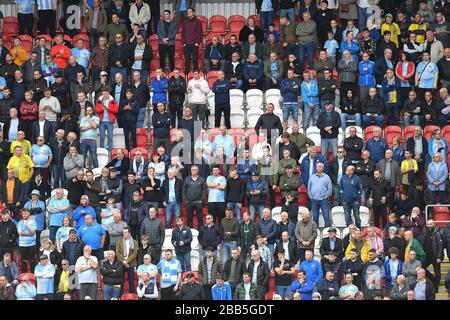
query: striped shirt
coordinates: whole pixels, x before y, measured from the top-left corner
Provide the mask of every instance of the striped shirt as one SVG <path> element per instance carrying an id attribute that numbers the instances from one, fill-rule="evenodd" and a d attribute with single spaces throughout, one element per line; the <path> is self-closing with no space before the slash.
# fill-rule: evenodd
<path id="1" fill-rule="evenodd" d="M 178 273 L 181 273 L 182 271 L 180 262 L 175 258 L 173 258 L 169 261 L 165 259 L 161 260 L 157 265 L 158 269 L 160 270 L 161 278 L 161 288 L 167 288 L 171 286 L 176 285 L 178 280 Z"/>
<path id="2" fill-rule="evenodd" d="M 53 0 L 37 0 L 38 10 L 54 10 L 57 8 L 53 8 Z"/>

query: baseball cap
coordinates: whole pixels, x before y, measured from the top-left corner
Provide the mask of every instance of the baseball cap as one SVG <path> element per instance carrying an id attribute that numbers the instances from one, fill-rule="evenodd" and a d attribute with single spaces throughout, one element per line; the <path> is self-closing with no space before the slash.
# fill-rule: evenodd
<path id="1" fill-rule="evenodd" d="M 101 71 L 100 73 L 100 77 L 101 76 L 107 75 L 106 76 L 109 74 L 105 71 Z"/>

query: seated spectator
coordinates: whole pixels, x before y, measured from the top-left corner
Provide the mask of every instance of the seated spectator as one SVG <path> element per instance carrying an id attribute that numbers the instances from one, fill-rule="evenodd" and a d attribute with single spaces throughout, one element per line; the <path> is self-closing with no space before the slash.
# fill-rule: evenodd
<path id="1" fill-rule="evenodd" d="M 252 277 L 251 278 L 251 273 L 247 272 L 246 271 L 243 275 L 243 281 L 237 285 L 233 296 L 234 300 L 259 300 L 258 291 L 258 286 L 251 281 Z"/>
<path id="2" fill-rule="evenodd" d="M 345 275 L 345 285 L 341 286 L 339 290 L 339 298 L 343 300 L 355 300 L 356 296 L 356 295 L 359 291 L 358 292 L 358 287 L 353 284 L 353 277 L 352 273 L 349 273 Z"/>
<path id="3" fill-rule="evenodd" d="M 368 126 L 373 122 L 379 127 L 383 127 L 384 121 L 385 108 L 385 104 L 382 99 L 378 96 L 376 88 L 374 87 L 369 89 L 369 95 L 363 98 L 361 102 L 362 124 L 364 128 Z"/>
<path id="4" fill-rule="evenodd" d="M 301 297 L 300 301 L 301 300 L 312 300 L 312 298 L 314 283 L 307 278 L 306 271 L 302 270 L 301 269 L 298 273 L 298 279 L 292 282 L 288 290 L 289 294 L 292 294 L 299 293 Z"/>
<path id="5" fill-rule="evenodd" d="M 240 89 L 243 84 L 243 78 L 244 76 L 243 71 L 244 65 L 241 63 L 240 58 L 240 54 L 237 50 L 231 54 L 230 59 L 226 63 L 224 67 L 225 78 L 231 81 L 232 87 L 236 89 Z"/>
<path id="6" fill-rule="evenodd" d="M 283 64 L 282 60 L 278 59 L 278 56 L 276 52 L 271 52 L 268 59 L 264 61 L 265 88 L 267 90 L 273 88 L 279 88 L 282 80 Z"/>
<path id="7" fill-rule="evenodd" d="M 236 51 L 241 57 L 242 51 L 242 47 L 238 42 L 238 37 L 234 34 L 230 36 L 229 41 L 225 46 L 225 59 L 228 63 L 229 62 L 232 60 L 232 56 Z"/>
<path id="8" fill-rule="evenodd" d="M 218 36 L 214 35 L 212 38 L 211 42 L 207 44 L 204 54 L 205 66 L 205 74 L 214 69 L 218 69 L 223 71 L 225 66 L 225 49 L 223 45 L 219 40 Z"/>
<path id="9" fill-rule="evenodd" d="M 408 287 L 405 281 L 405 276 L 403 275 L 398 275 L 398 276 L 390 292 L 390 299 L 393 300 L 405 300 L 407 299 L 407 295 Z"/>
<path id="10" fill-rule="evenodd" d="M 26 274 L 22 276 L 22 278 L 20 284 L 16 287 L 15 291 L 15 295 L 18 301 L 19 300 L 35 300 L 36 295 L 37 293 L 36 288 L 33 283 L 30 282 L 29 276 Z"/>
<path id="11" fill-rule="evenodd" d="M 258 42 L 262 43 L 264 39 L 264 35 L 262 30 L 261 29 L 258 25 L 256 25 L 255 21 L 252 17 L 247 19 L 247 24 L 242 28 L 239 34 L 239 39 L 242 43 L 243 42 L 247 41 L 250 34 L 253 34 Z"/>
<path id="12" fill-rule="evenodd" d="M 262 90 L 264 81 L 263 80 L 264 73 L 263 72 L 263 64 L 258 60 L 256 54 L 250 53 L 248 59 L 244 63 L 244 70 L 243 68 L 244 80 L 242 90 L 246 92 L 249 89 L 258 89 Z"/>
<path id="13" fill-rule="evenodd" d="M 19 282 L 19 271 L 16 262 L 12 261 L 12 257 L 10 253 L 8 252 L 7 252 L 3 254 L 3 258 L 0 264 L 0 276 L 4 276 L 5 277 L 7 282 L 11 285 L 17 289 L 17 286 L 22 282 Z"/>

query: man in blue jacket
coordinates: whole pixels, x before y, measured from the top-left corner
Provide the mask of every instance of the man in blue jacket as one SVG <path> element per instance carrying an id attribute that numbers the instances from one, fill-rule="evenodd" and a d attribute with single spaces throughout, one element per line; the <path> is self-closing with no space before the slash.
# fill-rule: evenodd
<path id="1" fill-rule="evenodd" d="M 310 281 L 315 285 L 317 285 L 318 281 L 323 277 L 323 273 L 322 268 L 320 264 L 321 263 L 314 259 L 313 252 L 310 250 L 306 250 L 305 253 L 305 260 L 301 262 L 301 263 L 299 267 L 300 272 L 302 270 L 307 273 L 306 274 L 306 278 Z"/>
<path id="2" fill-rule="evenodd" d="M 168 80 L 163 74 L 163 69 L 161 68 L 157 68 L 156 71 L 156 78 L 152 80 L 151 85 L 151 92 L 153 92 L 152 101 L 153 106 L 157 106 L 157 104 L 161 102 L 165 104 L 167 104 L 167 98 Z M 143 79 L 144 81 L 147 79 Z"/>
<path id="3" fill-rule="evenodd" d="M 254 54 L 250 54 L 247 61 L 244 63 L 244 67 L 243 71 L 244 79 L 242 89 L 245 93 L 249 89 L 258 89 L 262 90 L 263 80 L 263 64 L 257 60 L 257 56 Z"/>
<path id="4" fill-rule="evenodd" d="M 212 288 L 212 299 L 215 300 L 233 300 L 232 295 L 230 284 L 228 282 L 224 282 L 222 277 L 223 276 L 219 275 L 216 278 L 216 283 Z"/>
<path id="5" fill-rule="evenodd" d="M 223 44 L 219 41 L 219 37 L 216 35 L 214 35 L 210 43 L 206 46 L 204 54 L 205 66 L 205 75 L 211 70 L 211 67 L 215 67 L 223 71 L 225 64 L 225 48 Z"/>
<path id="6" fill-rule="evenodd" d="M 314 283 L 308 279 L 307 278 L 306 271 L 302 270 L 301 269 L 298 273 L 298 280 L 294 281 L 289 288 L 288 292 L 292 295 L 297 292 L 299 292 L 301 296 L 301 300 L 312 300 L 312 295 L 314 287 Z"/>
<path id="7" fill-rule="evenodd" d="M 171 116 L 169 112 L 165 111 L 165 104 L 160 101 L 157 105 L 157 111 L 153 113 L 152 120 L 154 141 L 153 145 L 155 153 L 157 149 L 160 145 L 163 145 L 165 150 L 169 150 L 170 144 L 170 139 L 167 138 L 170 137 L 171 121 Z"/>
<path id="8" fill-rule="evenodd" d="M 361 221 L 359 211 L 360 208 L 359 199 L 361 197 L 362 189 L 360 177 L 354 174 L 355 168 L 354 166 L 348 166 L 346 169 L 346 173 L 341 177 L 340 184 L 340 191 L 342 195 L 343 200 L 343 204 L 345 215 L 346 225 L 349 226 L 352 222 L 351 212 L 352 210 L 355 217 L 355 223 L 357 228 L 361 228 Z"/>
<path id="9" fill-rule="evenodd" d="M 283 114 L 283 127 L 285 131 L 287 129 L 289 116 L 291 113 L 293 120 L 296 124 L 298 121 L 298 114 L 299 106 L 298 99 L 300 92 L 300 83 L 298 79 L 294 78 L 294 70 L 290 68 L 287 72 L 287 78 L 283 79 L 280 86 L 281 95 L 283 98 L 283 104 L 282 108 Z"/>
<path id="10" fill-rule="evenodd" d="M 311 79 L 311 75 L 310 71 L 305 71 L 303 74 L 303 78 L 304 80 L 301 84 L 301 92 L 303 100 L 304 105 L 303 124 L 303 129 L 305 132 L 308 127 L 311 120 L 312 120 L 312 125 L 315 126 L 317 121 L 318 116 L 320 111 L 320 105 L 318 85 L 315 79 Z"/>
<path id="11" fill-rule="evenodd" d="M 373 131 L 373 137 L 367 141 L 367 143 L 365 149 L 369 150 L 370 151 L 371 159 L 376 163 L 382 159 L 384 158 L 385 152 L 388 148 L 388 145 L 386 141 L 382 138 L 381 137 L 381 129 L 379 128 L 374 128 Z"/>
<path id="12" fill-rule="evenodd" d="M 226 129 L 231 129 L 230 118 L 230 97 L 231 81 L 225 78 L 224 71 L 218 71 L 217 73 L 218 79 L 212 84 L 212 90 L 215 94 L 215 126 L 216 128 L 220 127 L 221 122 L 222 112 L 223 112 L 225 123 Z"/>
<path id="13" fill-rule="evenodd" d="M 301 163 L 300 168 L 301 176 L 303 185 L 307 186 L 310 176 L 316 173 L 316 165 L 319 161 L 320 162 L 324 164 L 324 172 L 328 174 L 328 163 L 326 159 L 320 154 L 317 154 L 317 150 L 315 146 L 310 146 L 308 149 L 308 155 L 304 157 Z"/>
<path id="14" fill-rule="evenodd" d="M 262 236 L 264 241 L 269 249 L 273 256 L 274 251 L 274 247 L 277 235 L 278 235 L 278 226 L 275 220 L 271 218 L 271 213 L 269 208 L 265 208 L 263 211 L 263 218 L 256 226 L 256 234 Z"/>
<path id="15" fill-rule="evenodd" d="M 359 63 L 358 67 L 359 79 L 360 95 L 361 99 L 368 95 L 370 88 L 376 86 L 375 82 L 374 73 L 374 68 L 375 62 L 371 61 L 368 53 L 364 52 L 362 56 L 363 60 Z"/>

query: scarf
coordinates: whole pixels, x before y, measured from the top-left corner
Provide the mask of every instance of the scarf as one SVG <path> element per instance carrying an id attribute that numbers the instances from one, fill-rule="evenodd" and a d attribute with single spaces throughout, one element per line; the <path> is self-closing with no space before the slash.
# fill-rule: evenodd
<path id="1" fill-rule="evenodd" d="M 143 173 L 144 167 L 144 159 L 141 160 L 139 166 L 137 166 L 137 160 L 136 157 L 133 161 L 133 171 L 134 171 L 136 175 L 141 175 Z"/>

